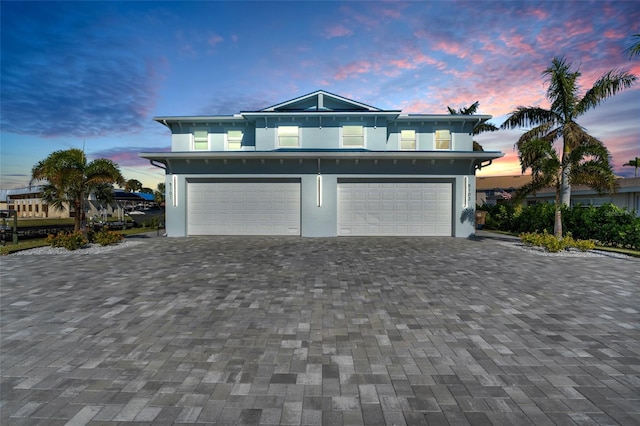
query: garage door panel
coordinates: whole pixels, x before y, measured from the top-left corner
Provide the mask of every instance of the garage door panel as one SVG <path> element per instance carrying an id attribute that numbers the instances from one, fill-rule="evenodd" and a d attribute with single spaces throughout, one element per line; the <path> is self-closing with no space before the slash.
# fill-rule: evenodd
<path id="1" fill-rule="evenodd" d="M 452 236 L 452 185 L 448 183 L 402 182 L 339 182 L 338 187 L 338 235 L 393 235 Z"/>
<path id="2" fill-rule="evenodd" d="M 249 182 L 210 182 L 189 182 L 187 188 L 188 205 L 187 218 L 189 235 L 300 235 L 300 182 L 257 182 L 253 181 Z"/>

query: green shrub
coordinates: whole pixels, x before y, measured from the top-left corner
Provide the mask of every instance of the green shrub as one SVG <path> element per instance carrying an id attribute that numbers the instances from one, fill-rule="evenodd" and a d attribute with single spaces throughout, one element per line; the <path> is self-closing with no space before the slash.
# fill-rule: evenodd
<path id="1" fill-rule="evenodd" d="M 518 216 L 514 218 L 514 222 L 512 232 L 522 233 L 531 232 L 544 232 L 553 233 L 555 213 L 555 205 L 548 203 L 538 203 L 522 209 L 522 210 Z"/>
<path id="2" fill-rule="evenodd" d="M 520 235 L 520 239 L 524 244 L 543 248 L 547 251 L 553 253 L 570 248 L 576 248 L 584 252 L 591 250 L 595 248 L 595 242 L 588 240 L 575 240 L 570 233 L 562 239 L 557 239 L 554 235 L 550 234 L 545 230 L 542 234 L 536 232 L 530 233 L 524 233 Z"/>
<path id="3" fill-rule="evenodd" d="M 477 207 L 477 210 L 483 210 L 488 212 L 485 220 L 485 226 L 487 229 L 502 230 L 509 231 L 512 229 L 515 212 L 514 206 L 508 202 L 495 205 L 484 205 L 481 207 Z"/>
<path id="4" fill-rule="evenodd" d="M 56 235 L 50 234 L 47 238 L 47 242 L 50 246 L 55 247 L 60 247 L 65 248 L 69 250 L 75 250 L 85 246 L 90 242 L 79 232 L 74 232 L 70 233 L 66 232 L 61 232 Z"/>
<path id="5" fill-rule="evenodd" d="M 106 228 L 94 234 L 94 241 L 101 246 L 105 246 L 119 243 L 124 239 L 123 235 L 117 232 L 108 230 Z"/>
<path id="6" fill-rule="evenodd" d="M 143 227 L 148 228 L 158 228 L 160 224 L 160 218 L 156 216 L 148 219 L 143 222 Z"/>
<path id="7" fill-rule="evenodd" d="M 640 250 L 640 217 L 636 217 L 634 212 L 621 208 L 609 203 L 599 207 L 578 205 L 571 207 L 562 207 L 563 232 L 570 234 L 577 240 L 590 240 L 598 245 Z M 481 209 L 487 211 L 486 228 L 521 234 L 526 233 L 544 232 L 553 233 L 555 205 L 550 203 L 541 203 L 521 208 L 516 208 L 503 204 L 495 206 L 482 206 Z"/>

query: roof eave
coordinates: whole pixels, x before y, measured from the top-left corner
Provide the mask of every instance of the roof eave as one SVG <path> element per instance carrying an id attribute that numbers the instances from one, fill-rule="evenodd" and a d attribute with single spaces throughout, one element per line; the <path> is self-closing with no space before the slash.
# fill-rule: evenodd
<path id="1" fill-rule="evenodd" d="M 216 152 L 143 152 L 139 154 L 140 157 L 155 161 L 168 160 L 243 159 L 368 159 L 421 159 L 444 160 L 475 160 L 486 161 L 503 157 L 504 153 L 497 151 L 354 151 L 345 152 L 337 151 L 324 152 L 319 151 L 223 151 Z"/>

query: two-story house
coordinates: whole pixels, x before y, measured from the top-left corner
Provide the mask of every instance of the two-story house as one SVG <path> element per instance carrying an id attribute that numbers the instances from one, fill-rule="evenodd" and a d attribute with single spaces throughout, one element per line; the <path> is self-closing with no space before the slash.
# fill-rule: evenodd
<path id="1" fill-rule="evenodd" d="M 504 153 L 473 151 L 472 130 L 475 125 L 492 117 L 487 115 L 402 114 L 399 110 L 383 110 L 324 91 L 317 91 L 309 94 L 256 111 L 248 111 L 229 116 L 187 116 L 157 117 L 153 120 L 166 126 L 172 133 L 171 152 L 148 152 L 139 154 L 166 171 L 166 230 L 168 236 L 213 235 L 294 235 L 310 237 L 346 236 L 444 236 L 467 237 L 475 233 L 475 171 Z"/>

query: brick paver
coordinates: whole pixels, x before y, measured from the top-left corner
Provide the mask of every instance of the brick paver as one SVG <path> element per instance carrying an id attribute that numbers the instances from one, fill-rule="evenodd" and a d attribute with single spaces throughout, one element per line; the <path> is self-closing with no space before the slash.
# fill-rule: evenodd
<path id="1" fill-rule="evenodd" d="M 469 240 L 446 238 L 341 238 L 319 239 L 285 238 L 198 237 L 178 239 L 148 238 L 132 248 L 97 255 L 13 256 L 1 258 L 1 353 L 0 424 L 45 424 L 172 423 L 358 425 L 640 424 L 640 263 L 637 259 L 545 257 L 507 246 L 492 238 Z"/>

